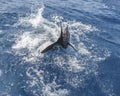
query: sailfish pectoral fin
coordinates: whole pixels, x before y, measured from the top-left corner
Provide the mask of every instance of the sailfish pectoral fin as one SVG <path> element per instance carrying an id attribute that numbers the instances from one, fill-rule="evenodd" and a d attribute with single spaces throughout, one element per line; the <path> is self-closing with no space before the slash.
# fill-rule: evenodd
<path id="1" fill-rule="evenodd" d="M 78 52 L 76 48 L 70 43 L 68 44 L 77 52 Z"/>
<path id="2" fill-rule="evenodd" d="M 44 53 L 52 49 L 57 43 L 58 42 L 56 42 L 52 44 L 48 46 L 48 47 L 41 51 L 41 53 Z"/>

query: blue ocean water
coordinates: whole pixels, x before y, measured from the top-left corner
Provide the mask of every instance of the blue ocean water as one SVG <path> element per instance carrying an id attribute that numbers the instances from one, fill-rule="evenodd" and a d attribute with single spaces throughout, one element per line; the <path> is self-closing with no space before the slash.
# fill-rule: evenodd
<path id="1" fill-rule="evenodd" d="M 0 96 L 120 96 L 120 9 L 120 0 L 18 0 L 0 0 Z M 71 37 L 71 41 L 78 51 L 79 52 L 75 52 L 70 46 L 66 49 L 58 49 L 50 51 L 44 54 L 39 53 L 46 47 L 56 41 L 60 34 L 60 22 L 63 22 L 63 26 L 68 24 Z"/>

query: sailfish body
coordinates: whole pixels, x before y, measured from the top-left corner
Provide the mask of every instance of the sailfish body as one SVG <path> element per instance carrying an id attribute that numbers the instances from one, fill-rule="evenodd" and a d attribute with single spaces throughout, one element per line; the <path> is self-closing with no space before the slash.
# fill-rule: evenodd
<path id="1" fill-rule="evenodd" d="M 58 45 L 63 46 L 61 47 L 66 49 L 69 45 L 76 51 L 77 51 L 74 46 L 70 43 L 70 34 L 68 30 L 68 26 L 66 27 L 64 31 L 63 30 L 61 25 L 61 34 L 57 41 L 54 43 L 50 45 L 41 52 L 42 53 L 44 53 L 50 50 L 55 46 Z"/>

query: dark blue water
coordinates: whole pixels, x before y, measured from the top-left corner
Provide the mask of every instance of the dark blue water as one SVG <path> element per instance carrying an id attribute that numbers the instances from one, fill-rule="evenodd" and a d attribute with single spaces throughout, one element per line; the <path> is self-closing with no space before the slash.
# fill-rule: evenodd
<path id="1" fill-rule="evenodd" d="M 120 96 L 120 9 L 120 0 L 43 0 L 45 1 L 37 0 L 0 0 L 0 96 Z M 56 41 L 60 34 L 60 22 L 63 22 L 63 26 L 68 24 L 71 37 L 71 41 L 77 49 L 79 52 L 75 52 L 70 46 L 66 49 L 58 49 L 50 51 L 44 54 L 41 54 L 40 51 L 50 44 Z"/>

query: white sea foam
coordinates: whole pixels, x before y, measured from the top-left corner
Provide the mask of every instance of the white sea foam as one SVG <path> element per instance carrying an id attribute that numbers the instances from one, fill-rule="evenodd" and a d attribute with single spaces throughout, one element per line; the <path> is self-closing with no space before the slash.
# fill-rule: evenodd
<path id="1" fill-rule="evenodd" d="M 14 49 L 19 49 L 26 48 L 30 50 L 35 49 L 33 48 L 39 44 L 39 39 L 34 37 L 35 36 L 31 36 L 33 35 L 29 32 L 25 32 L 27 33 L 24 33 L 20 36 L 16 42 L 16 45 L 13 46 Z"/>
<path id="2" fill-rule="evenodd" d="M 21 25 L 26 23 L 31 24 L 34 30 L 22 32 L 22 34 L 18 35 L 14 45 L 12 47 L 15 52 L 19 55 L 23 57 L 23 59 L 27 62 L 34 62 L 39 61 L 39 65 L 50 64 L 55 64 L 64 70 L 68 72 L 78 73 L 81 72 L 85 72 L 85 76 L 93 72 L 96 73 L 97 66 L 96 62 L 103 60 L 110 55 L 109 51 L 107 51 L 103 49 L 102 51 L 102 55 L 100 55 L 101 49 L 96 46 L 86 35 L 86 33 L 89 34 L 92 32 L 98 31 L 98 29 L 93 26 L 84 24 L 80 22 L 74 21 L 70 21 L 62 23 L 64 24 L 68 23 L 71 36 L 71 41 L 74 45 L 78 51 L 79 52 L 75 52 L 70 46 L 66 49 L 61 49 L 52 53 L 48 54 L 41 54 L 40 52 L 49 45 L 56 41 L 60 34 L 60 28 L 56 25 L 64 18 L 57 16 L 59 15 L 54 15 L 53 20 L 56 23 L 51 22 L 41 16 L 44 8 L 40 8 L 37 14 L 32 14 L 31 16 L 27 18 L 21 19 Z M 26 73 L 27 75 L 30 79 L 31 80 L 27 82 L 30 88 L 36 86 L 40 87 L 41 91 L 44 95 L 42 96 L 65 96 L 69 94 L 69 90 L 66 89 L 56 88 L 61 85 L 59 85 L 54 81 L 46 84 L 44 81 L 44 75 L 46 75 L 43 70 L 39 70 L 34 68 L 29 67 Z M 79 76 L 75 76 L 71 77 L 66 75 L 65 79 L 67 83 L 76 88 L 84 85 L 84 81 L 83 77 Z M 33 90 L 33 94 L 38 94 L 37 90 Z M 88 45 L 85 45 L 84 41 L 88 43 Z M 88 66 L 91 64 L 92 68 Z M 35 75 L 35 76 L 31 73 L 32 71 Z"/>
<path id="3" fill-rule="evenodd" d="M 70 92 L 66 89 L 59 89 L 57 90 L 55 89 L 61 85 L 57 85 L 55 81 L 52 82 L 52 83 L 45 85 L 45 88 L 44 86 L 43 92 L 44 96 L 65 96 Z"/>
<path id="4" fill-rule="evenodd" d="M 2 30 L 0 30 L 0 35 L 2 32 Z"/>
<path id="5" fill-rule="evenodd" d="M 30 16 L 34 18 L 29 19 L 29 21 L 32 25 L 32 26 L 36 28 L 39 24 L 39 23 L 44 21 L 44 17 L 43 19 L 42 14 L 44 8 L 43 7 L 39 9 L 38 8 L 38 13 L 37 14 L 33 14 Z"/>
<path id="6" fill-rule="evenodd" d="M 44 7 L 38 10 L 37 14 L 34 14 L 34 16 L 27 17 L 30 19 L 26 19 L 25 17 L 25 21 L 23 19 L 22 21 L 26 22 L 32 24 L 32 26 L 36 29 L 30 32 L 24 32 L 17 38 L 16 43 L 12 48 L 16 50 L 17 54 L 18 53 L 22 52 L 20 50 L 26 49 L 27 51 L 26 52 L 27 56 L 23 57 L 24 60 L 29 61 L 37 61 L 35 60 L 39 57 L 43 57 L 44 55 L 40 53 L 44 48 L 56 41 L 60 34 L 60 28 L 55 24 L 59 22 L 61 17 L 60 15 L 60 19 L 58 15 L 54 15 L 53 18 L 56 23 L 55 23 L 51 22 L 46 19 L 42 17 L 42 14 Z M 80 22 L 72 21 L 70 21 L 66 23 L 68 23 L 71 36 L 71 41 L 77 49 L 79 54 L 82 54 L 88 56 L 92 55 L 90 51 L 89 52 L 89 47 L 85 46 L 83 42 L 80 40 L 82 36 L 84 40 L 84 41 L 89 42 L 89 40 L 86 36 L 85 34 L 88 33 L 96 31 L 98 31 L 98 29 L 90 25 L 87 25 Z M 68 51 L 69 54 L 70 52 L 70 50 L 66 50 Z M 98 57 L 96 56 L 92 56 L 96 58 Z M 58 58 L 60 58 L 59 55 Z M 55 60 L 57 58 L 56 56 Z M 37 31 L 38 33 L 35 32 Z M 90 47 L 92 47 L 91 45 Z M 64 60 L 64 57 L 63 58 Z M 69 62 L 69 59 L 68 60 Z"/>
<path id="7" fill-rule="evenodd" d="M 31 68 L 30 67 L 26 73 L 26 74 L 31 80 L 28 82 L 26 83 L 30 85 L 29 86 L 30 88 L 36 86 L 37 86 L 41 87 L 42 85 L 41 93 L 42 91 L 43 96 L 65 96 L 70 92 L 66 89 L 64 89 L 58 88 L 62 85 L 59 85 L 55 82 L 56 78 L 50 83 L 46 84 L 44 83 L 45 79 L 44 81 L 44 75 L 47 75 L 43 72 L 45 71 L 35 69 L 32 67 Z M 35 94 L 39 94 L 37 92 L 37 90 L 36 90 L 31 91 Z"/>
<path id="8" fill-rule="evenodd" d="M 3 73 L 1 69 L 0 70 L 0 77 L 1 77 Z"/>
<path id="9" fill-rule="evenodd" d="M 104 93 L 109 96 L 117 96 L 114 91 L 114 87 L 112 83 L 114 82 L 111 82 L 111 81 L 107 79 L 108 80 L 102 80 L 98 79 L 99 85 L 101 88 L 101 89 L 103 92 Z"/>
<path id="10" fill-rule="evenodd" d="M 78 44 L 79 51 L 78 49 L 79 53 L 83 54 L 90 55 L 90 53 L 87 49 L 85 45 L 84 47 L 84 44 L 82 42 Z"/>

